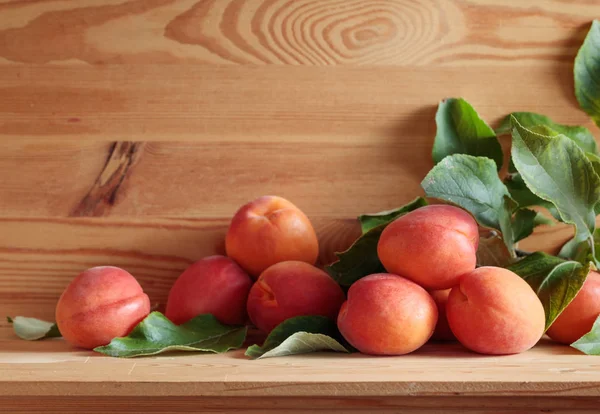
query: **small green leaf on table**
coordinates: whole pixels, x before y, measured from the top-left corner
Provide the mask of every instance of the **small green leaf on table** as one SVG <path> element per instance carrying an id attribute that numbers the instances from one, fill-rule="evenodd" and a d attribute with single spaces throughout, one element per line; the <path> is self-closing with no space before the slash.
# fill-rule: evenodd
<path id="1" fill-rule="evenodd" d="M 576 56 L 574 67 L 575 94 L 581 108 L 593 119 L 596 124 L 600 126 L 600 21 L 594 20 L 586 37 Z"/>
<path id="2" fill-rule="evenodd" d="M 360 222 L 362 234 L 366 233 L 372 229 L 383 224 L 387 224 L 404 215 L 428 204 L 426 200 L 422 197 L 416 198 L 416 199 L 401 207 L 396 209 L 383 211 L 378 213 L 360 215 L 358 218 Z"/>
<path id="3" fill-rule="evenodd" d="M 34 318 L 19 316 L 13 318 L 7 317 L 7 321 L 12 324 L 15 334 L 20 338 L 26 340 L 38 340 L 42 339 L 60 337 L 62 336 L 56 324 L 51 322 L 49 322 Z"/>
<path id="4" fill-rule="evenodd" d="M 593 325 L 591 331 L 586 334 L 571 345 L 573 348 L 577 349 L 585 354 L 590 355 L 600 355 L 600 316 L 598 316 Z"/>
<path id="5" fill-rule="evenodd" d="M 487 157 L 495 161 L 498 171 L 503 165 L 503 153 L 499 142 L 492 128 L 484 121 L 467 101 L 461 98 L 449 98 L 440 102 L 436 115 L 436 122 L 437 130 L 434 142 L 432 155 L 435 163 L 439 163 L 447 156 L 455 154 L 464 154 Z"/>
<path id="6" fill-rule="evenodd" d="M 244 354 L 252 359 L 257 359 L 309 353 L 311 352 L 326 351 L 342 352 L 347 353 L 351 352 L 348 346 L 343 345 L 344 341 L 336 326 L 335 322 L 324 316 L 300 316 L 286 320 L 275 328 L 269 335 L 262 346 L 256 345 L 251 345 Z"/>
<path id="7" fill-rule="evenodd" d="M 556 134 L 561 134 L 571 139 L 583 150 L 594 154 L 598 153 L 597 144 L 593 135 L 590 130 L 582 126 L 574 126 L 555 123 L 548 116 L 530 112 L 513 112 L 505 117 L 495 132 L 499 135 L 510 134 L 512 129 L 511 120 L 511 116 L 515 118 L 522 126 L 531 130 L 538 126 L 545 126 L 556 132 Z"/>
<path id="8" fill-rule="evenodd" d="M 568 261 L 540 252 L 536 252 L 507 267 L 507 268 L 522 277 L 532 288 L 536 293 L 543 305 L 546 317 L 545 329 L 549 328 L 554 321 L 569 304 L 581 289 L 590 270 L 590 264 L 583 264 L 573 261 Z"/>
<path id="9" fill-rule="evenodd" d="M 544 126 L 532 131 L 524 127 L 513 116 L 513 136 L 512 155 L 515 165 L 528 188 L 536 195 L 542 199 L 551 202 L 557 209 L 562 221 L 575 225 L 575 237 L 572 243 L 576 244 L 592 237 L 595 227 L 595 207 L 600 199 L 600 179 L 594 170 L 593 166 L 582 149 L 571 140 L 563 135 L 554 135 L 552 131 L 547 130 L 544 134 Z"/>
<path id="10" fill-rule="evenodd" d="M 512 226 L 512 214 L 516 208 L 516 202 L 511 198 L 507 189 L 498 176 L 495 163 L 488 158 L 460 154 L 456 154 L 445 158 L 430 171 L 421 184 L 427 196 L 448 201 L 468 210 L 482 226 L 498 230 L 502 233 L 503 239 L 510 253 L 514 256 L 514 238 Z"/>
<path id="11" fill-rule="evenodd" d="M 125 358 L 152 355 L 173 351 L 188 351 L 221 353 L 240 348 L 243 344 L 248 328 L 244 326 L 229 326 L 221 324 L 215 317 L 209 314 L 200 315 L 181 325 L 175 325 L 159 312 L 152 312 L 132 330 L 128 336 L 113 339 L 108 345 L 95 348 L 94 351 L 110 356 Z"/>

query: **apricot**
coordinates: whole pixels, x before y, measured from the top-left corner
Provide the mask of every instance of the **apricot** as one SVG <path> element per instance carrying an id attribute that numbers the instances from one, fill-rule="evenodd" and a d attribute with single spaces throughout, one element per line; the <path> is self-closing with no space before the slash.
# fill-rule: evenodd
<path id="1" fill-rule="evenodd" d="M 446 205 L 431 205 L 422 207 L 399 218 L 388 225 L 382 233 L 377 247 L 379 259 L 388 272 L 406 277 L 428 290 L 439 290 L 455 287 L 460 276 L 476 268 L 476 255 L 479 239 L 477 223 L 469 213 L 457 207 Z"/>
<path id="2" fill-rule="evenodd" d="M 563 311 L 553 323 L 547 331 L 548 336 L 556 341 L 568 344 L 575 342 L 590 331 L 594 322 L 600 313 L 600 274 L 594 271 L 590 271 L 581 289 L 569 305 Z"/>
<path id="3" fill-rule="evenodd" d="M 395 275 L 382 273 L 370 275 L 359 280 L 352 285 L 348 292 L 348 300 L 343 304 L 338 317 L 338 328 L 346 340 L 362 353 L 377 355 L 400 355 L 410 353 L 425 344 L 432 334 L 436 325 L 438 314 L 436 304 L 430 295 L 424 289 L 408 279 Z"/>
<path id="4" fill-rule="evenodd" d="M 324 271 L 304 262 L 296 261 L 286 261 L 271 266 L 262 273 L 251 289 L 248 299 L 247 308 L 249 316 L 254 325 L 263 332 L 268 333 L 283 321 L 296 316 L 309 315 L 320 315 L 335 319 L 340 308 L 345 299 L 344 293 L 339 285 Z"/>
<path id="5" fill-rule="evenodd" d="M 447 289 L 443 290 L 439 290 L 430 292 L 431 295 L 436 304 L 438 311 L 438 320 L 433 334 L 431 339 L 438 341 L 452 341 L 456 339 L 449 326 L 446 314 L 446 306 L 451 289 Z"/>
<path id="6" fill-rule="evenodd" d="M 319 252 L 317 236 L 312 225 L 306 215 L 297 207 L 289 201 L 283 198 L 275 196 L 263 196 L 243 206 L 237 211 L 232 220 L 226 236 L 226 254 L 233 259 L 243 268 L 255 278 L 270 266 L 283 261 L 301 261 L 311 264 L 315 264 Z"/>
<path id="7" fill-rule="evenodd" d="M 165 316 L 176 324 L 181 324 L 201 314 L 209 313 L 222 323 L 232 325 L 241 325 L 247 322 L 246 301 L 253 281 L 246 272 L 232 260 L 224 256 L 215 255 L 201 259 L 188 267 L 176 280 L 170 291 L 167 302 Z"/>
<path id="8" fill-rule="evenodd" d="M 534 346 L 544 333 L 545 323 L 545 314 L 542 304 L 533 290 L 521 277 L 506 269 L 488 266 L 479 268 L 461 277 L 459 285 L 453 288 L 449 296 L 446 309 L 449 326 L 456 337 L 467 349 L 484 354 L 513 354 L 525 351 Z"/>
<path id="9" fill-rule="evenodd" d="M 72 344 L 79 347 L 89 349 L 108 344 L 114 338 L 128 335 L 137 324 L 150 313 L 150 300 L 134 277 L 126 271 L 117 267 L 103 266 L 88 269 L 77 276 L 67 287 L 60 297 L 56 309 L 56 322 L 60 331 L 65 339 Z"/>

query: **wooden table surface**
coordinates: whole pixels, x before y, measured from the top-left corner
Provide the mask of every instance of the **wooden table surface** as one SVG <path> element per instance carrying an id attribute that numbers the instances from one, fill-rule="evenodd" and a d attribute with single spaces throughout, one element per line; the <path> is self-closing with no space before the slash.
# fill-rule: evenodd
<path id="1" fill-rule="evenodd" d="M 600 133 L 578 106 L 573 95 L 572 62 L 593 18 L 600 17 L 600 2 L 587 0 L 97 0 L 0 0 L 0 315 L 24 315 L 52 319 L 56 300 L 68 282 L 85 267 L 109 264 L 123 267 L 136 276 L 154 303 L 164 303 L 172 282 L 188 264 L 206 255 L 223 252 L 223 237 L 230 218 L 240 205 L 264 193 L 288 197 L 308 214 L 319 232 L 321 264 L 332 261 L 334 251 L 345 249 L 359 233 L 356 215 L 393 208 L 422 194 L 419 183 L 432 165 L 431 153 L 436 105 L 444 97 L 465 96 L 492 126 L 511 111 L 535 111 L 564 123 L 582 124 Z M 1 317 L 0 329 L 5 328 L 0 345 L 2 411 L 30 401 L 61 412 L 81 408 L 67 395 L 86 394 L 76 401 L 91 411 L 112 410 L 131 396 L 148 411 L 191 409 L 196 394 L 217 411 L 226 404 L 218 396 L 234 396 L 239 412 L 255 412 L 249 395 L 289 393 L 285 402 L 269 398 L 273 412 L 287 404 L 298 408 L 313 402 L 322 408 L 345 413 L 374 405 L 389 413 L 419 405 L 431 413 L 477 411 L 484 394 L 493 412 L 521 412 L 527 394 L 535 388 L 538 409 L 568 410 L 569 398 L 577 398 L 578 410 L 598 409 L 598 381 L 594 359 L 577 355 L 567 348 L 547 345 L 520 356 L 485 359 L 450 348 L 429 347 L 416 355 L 397 359 L 370 359 L 358 356 L 312 356 L 250 362 L 233 355 L 115 361 L 67 351 L 61 342 L 25 343 L 12 340 Z M 523 249 L 553 251 L 571 235 L 571 229 L 560 225 L 542 228 L 522 245 Z M 179 386 L 189 405 L 139 396 L 177 390 Z M 105 398 L 101 408 L 95 396 L 121 393 L 127 397 Z M 455 399 L 468 394 L 472 398 L 459 409 Z M 275 385 L 244 388 L 253 381 Z M 424 397 L 436 392 L 438 406 Z M 151 391 L 144 386 L 155 381 L 162 385 Z M 275 383 L 309 383 L 298 388 Z M 184 385 L 170 384 L 180 376 Z"/>
<path id="2" fill-rule="evenodd" d="M 582 355 L 576 350 L 544 340 L 540 345 L 525 353 L 511 356 L 482 356 L 469 352 L 458 344 L 429 344 L 412 354 L 398 357 L 374 357 L 358 354 L 322 353 L 251 361 L 245 357 L 242 350 L 223 354 L 179 354 L 133 359 L 108 358 L 92 352 L 73 349 L 61 339 L 38 342 L 24 342 L 17 339 L 7 330 L 0 330 L 0 411 L 38 409 L 52 403 L 56 412 L 83 411 L 94 408 L 93 412 L 123 408 L 126 400 L 134 412 L 154 412 L 160 409 L 197 410 L 204 412 L 229 412 L 254 413 L 287 410 L 304 413 L 322 410 L 335 413 L 356 412 L 376 412 L 481 413 L 521 413 L 525 410 L 560 412 L 584 412 L 597 409 L 600 396 L 600 358 Z"/>

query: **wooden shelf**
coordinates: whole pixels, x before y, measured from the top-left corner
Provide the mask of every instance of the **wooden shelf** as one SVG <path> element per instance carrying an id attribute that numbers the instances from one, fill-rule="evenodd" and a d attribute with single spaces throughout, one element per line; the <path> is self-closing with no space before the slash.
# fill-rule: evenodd
<path id="1" fill-rule="evenodd" d="M 422 194 L 421 182 L 431 167 L 437 103 L 447 97 L 465 97 L 492 127 L 514 110 L 541 113 L 560 123 L 586 126 L 599 138 L 599 127 L 577 104 L 573 91 L 573 61 L 593 17 L 600 16 L 599 0 L 537 0 L 533 2 L 492 0 L 237 1 L 166 0 L 0 1 L 0 297 L 0 315 L 20 315 L 52 320 L 60 293 L 77 274 L 91 266 L 116 265 L 133 273 L 153 303 L 164 305 L 173 282 L 189 264 L 207 255 L 224 253 L 224 237 L 232 215 L 244 203 L 266 193 L 284 196 L 300 207 L 312 221 L 319 236 L 320 263 L 330 263 L 361 234 L 357 215 L 397 207 Z M 439 414 L 596 413 L 600 412 L 600 360 L 548 341 L 519 356 L 487 357 L 470 353 L 458 345 L 428 345 L 412 355 L 385 358 L 360 355 L 320 354 L 251 361 L 241 351 L 220 355 L 177 354 L 141 359 L 119 360 L 71 348 L 61 340 L 26 342 L 17 339 L 0 319 L 0 412 L 92 413 L 233 412 L 237 414 L 282 413 L 418 413 Z M 519 246 L 525 250 L 555 252 L 574 234 L 570 225 L 541 226 Z M 508 138 L 500 138 L 506 151 Z"/>
<path id="2" fill-rule="evenodd" d="M 409 412 L 427 412 L 436 401 L 452 413 L 452 406 L 465 413 L 470 403 L 479 412 L 493 412 L 493 407 L 521 410 L 525 407 L 558 410 L 563 403 L 566 409 L 596 407 L 600 397 L 600 358 L 582 355 L 573 349 L 546 341 L 526 353 L 509 356 L 482 356 L 468 352 L 457 344 L 431 344 L 412 354 L 399 357 L 373 357 L 357 354 L 349 355 L 326 353 L 251 361 L 239 351 L 219 355 L 182 353 L 135 359 L 118 359 L 71 348 L 62 339 L 33 342 L 25 342 L 15 338 L 9 329 L 2 329 L 0 336 L 0 412 L 8 407 L 33 408 L 50 403 L 62 412 L 101 405 L 109 411 L 136 403 L 136 409 L 153 408 L 154 412 L 176 401 L 180 409 L 187 407 L 210 412 L 224 412 L 238 408 L 245 412 L 264 412 L 270 409 L 315 411 L 321 409 L 335 412 L 335 407 L 366 412 L 382 404 L 393 411 L 402 407 Z M 485 411 L 485 405 L 493 402 L 489 411 Z"/>

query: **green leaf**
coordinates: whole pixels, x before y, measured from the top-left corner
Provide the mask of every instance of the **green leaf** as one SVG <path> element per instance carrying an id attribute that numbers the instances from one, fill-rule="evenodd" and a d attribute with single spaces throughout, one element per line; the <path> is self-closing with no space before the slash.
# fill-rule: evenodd
<path id="1" fill-rule="evenodd" d="M 543 128 L 535 132 L 527 129 L 520 125 L 513 117 L 513 135 L 512 156 L 515 164 L 525 183 L 532 192 L 542 199 L 551 202 L 557 209 L 562 221 L 574 225 L 576 230 L 575 242 L 580 242 L 586 239 L 591 239 L 595 226 L 595 215 L 594 208 L 600 199 L 600 180 L 586 154 L 571 140 L 563 135 L 553 136 L 549 133 L 541 134 Z"/>
<path id="2" fill-rule="evenodd" d="M 34 318 L 19 316 L 12 318 L 7 316 L 7 321 L 13 325 L 14 332 L 19 338 L 30 341 L 35 340 L 58 337 L 62 336 L 56 324 L 51 322 L 49 322 Z"/>
<path id="3" fill-rule="evenodd" d="M 546 225 L 553 226 L 555 223 L 552 219 L 547 217 L 543 214 L 539 212 L 537 212 L 535 217 L 534 220 L 534 227 L 536 227 L 540 225 Z"/>
<path id="4" fill-rule="evenodd" d="M 464 154 L 487 157 L 495 161 L 498 170 L 503 166 L 503 154 L 502 149 L 492 128 L 483 121 L 473 107 L 465 100 L 461 98 L 450 98 L 440 102 L 436 115 L 437 132 L 434 142 L 432 155 L 435 163 L 439 163 L 447 156 L 455 154 Z"/>
<path id="5" fill-rule="evenodd" d="M 590 263 L 584 265 L 574 261 L 568 261 L 540 252 L 536 252 L 507 267 L 510 270 L 522 277 L 532 288 L 538 296 L 544 307 L 546 318 L 546 330 L 554 321 L 569 304 L 580 290 L 590 270 Z"/>
<path id="6" fill-rule="evenodd" d="M 482 157 L 475 157 L 468 155 L 456 154 L 445 158 L 430 171 L 421 184 L 427 196 L 445 200 L 453 203 L 469 211 L 482 226 L 499 230 L 510 253 L 514 254 L 512 222 L 512 214 L 516 207 L 516 203 L 512 200 L 506 187 L 498 177 L 495 164 L 491 159 Z"/>
<path id="7" fill-rule="evenodd" d="M 195 351 L 220 353 L 241 347 L 246 337 L 247 327 L 237 326 L 229 326 L 219 323 L 215 317 L 209 314 L 200 315 L 181 325 L 177 326 L 170 321 L 160 312 L 152 312 L 136 326 L 128 336 L 119 338 L 114 338 L 108 345 L 95 348 L 94 351 L 115 357 L 133 357 L 151 355 L 177 350 L 182 351 Z"/>
<path id="8" fill-rule="evenodd" d="M 585 151 L 594 154 L 598 152 L 597 145 L 593 135 L 587 128 L 580 126 L 573 126 L 555 123 L 549 117 L 539 114 L 528 112 L 514 112 L 505 117 L 500 125 L 496 130 L 496 134 L 501 135 L 511 133 L 511 116 L 516 118 L 519 123 L 524 127 L 533 131 L 540 130 L 539 132 L 548 131 L 551 136 L 562 134 L 574 141 L 577 145 Z M 518 202 L 520 207 L 524 207 L 534 205 L 538 205 L 547 208 L 555 218 L 560 219 L 557 211 L 551 204 L 537 197 L 527 188 L 518 174 L 515 174 L 515 178 L 510 177 L 505 182 L 513 198 Z M 511 156 L 509 167 L 509 173 L 516 173 L 517 171 Z"/>
<path id="9" fill-rule="evenodd" d="M 512 128 L 511 123 L 511 116 L 515 118 L 524 127 L 532 130 L 537 126 L 545 126 L 556 132 L 556 134 L 561 134 L 573 140 L 582 150 L 596 154 L 598 151 L 595 139 L 590 130 L 582 126 L 573 126 L 555 123 L 548 116 L 530 112 L 513 112 L 504 118 L 500 125 L 496 130 L 496 134 L 501 135 L 511 133 Z"/>
<path id="10" fill-rule="evenodd" d="M 594 232 L 593 237 L 593 250 L 591 245 L 590 247 L 591 253 L 593 252 L 594 256 L 592 258 L 598 268 L 600 268 L 600 229 L 596 229 Z"/>
<path id="11" fill-rule="evenodd" d="M 358 218 L 360 222 L 363 235 L 370 230 L 383 224 L 387 224 L 404 215 L 428 204 L 426 200 L 422 197 L 419 197 L 399 208 L 380 212 L 373 214 L 364 214 L 359 216 Z"/>
<path id="12" fill-rule="evenodd" d="M 489 266 L 504 267 L 513 262 L 513 258 L 502 238 L 498 236 L 495 232 L 491 232 L 487 237 L 480 237 L 478 247 L 476 254 L 477 262 L 477 266 Z"/>
<path id="13" fill-rule="evenodd" d="M 600 21 L 594 20 L 581 48 L 579 50 L 575 60 L 574 68 L 575 94 L 580 106 L 587 114 L 591 116 L 595 123 L 600 126 Z"/>
<path id="14" fill-rule="evenodd" d="M 587 152 L 586 155 L 589 160 L 591 163 L 596 174 L 600 177 L 600 156 L 590 152 Z M 595 205 L 594 209 L 596 215 L 600 215 L 600 202 Z"/>
<path id="15" fill-rule="evenodd" d="M 321 351 L 350 352 L 341 342 L 344 342 L 338 330 L 335 322 L 328 318 L 323 316 L 300 316 L 286 320 L 275 328 L 269 335 L 262 346 L 253 345 L 248 348 L 245 355 L 253 359 L 275 357 L 308 353 Z"/>
<path id="16" fill-rule="evenodd" d="M 531 190 L 527 187 L 520 174 L 516 173 L 508 176 L 504 182 L 510 193 L 512 198 L 516 201 L 520 208 L 532 206 L 540 206 L 546 208 L 559 222 L 561 219 L 557 209 L 551 202 L 543 200 L 531 192 Z"/>
<path id="17" fill-rule="evenodd" d="M 590 355 L 600 355 L 600 316 L 598 316 L 593 325 L 591 331 L 586 334 L 579 339 L 571 345 L 574 348 L 579 350 L 585 354 Z"/>
<path id="18" fill-rule="evenodd" d="M 370 230 L 361 236 L 344 252 L 337 252 L 338 261 L 324 268 L 329 274 L 338 284 L 348 287 L 361 278 L 374 273 L 387 272 L 377 256 L 377 246 L 380 237 L 387 224 L 382 224 Z"/>
<path id="19" fill-rule="evenodd" d="M 589 239 L 586 239 L 582 241 L 576 241 L 575 239 L 571 239 L 562 246 L 559 254 L 561 258 L 570 259 L 576 261 L 580 263 L 585 263 L 591 260 L 597 263 L 593 256 L 591 243 Z"/>
<path id="20" fill-rule="evenodd" d="M 528 209 L 520 209 L 516 211 L 513 219 L 514 241 L 515 243 L 527 237 L 532 234 L 535 226 L 535 219 L 537 215 L 535 211 Z"/>
<path id="21" fill-rule="evenodd" d="M 348 287 L 353 283 L 363 277 L 373 273 L 386 272 L 378 257 L 377 252 L 377 245 L 383 229 L 391 222 L 401 216 L 426 205 L 427 201 L 422 197 L 419 197 L 409 203 L 397 209 L 370 215 L 362 215 L 358 217 L 360 222 L 363 234 L 344 252 L 336 252 L 338 261 L 324 268 L 340 285 Z"/>
<path id="22" fill-rule="evenodd" d="M 586 155 L 590 162 L 591 162 L 595 172 L 600 176 L 600 156 L 594 153 L 590 152 L 586 152 Z"/>
<path id="23" fill-rule="evenodd" d="M 561 253 L 566 257 L 581 263 L 593 262 L 597 268 L 600 268 L 600 229 L 595 229 L 593 236 L 593 243 L 587 239 L 580 242 L 575 242 L 574 239 L 569 240 L 561 249 Z"/>
<path id="24" fill-rule="evenodd" d="M 509 157 L 509 163 L 508 170 L 509 174 L 516 174 L 517 172 L 517 170 L 512 159 L 512 157 Z"/>

